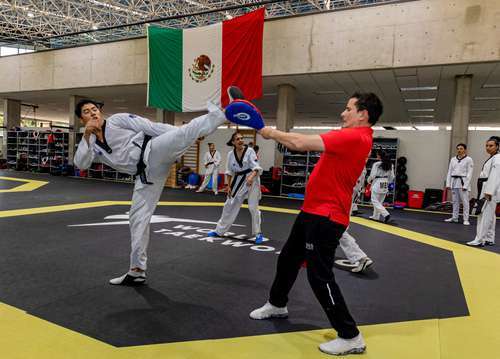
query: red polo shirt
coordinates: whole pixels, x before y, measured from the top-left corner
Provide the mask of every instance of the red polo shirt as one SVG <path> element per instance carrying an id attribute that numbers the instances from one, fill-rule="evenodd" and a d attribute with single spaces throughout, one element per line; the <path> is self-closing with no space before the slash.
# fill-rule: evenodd
<path id="1" fill-rule="evenodd" d="M 302 211 L 326 217 L 333 221 L 348 227 L 353 189 L 365 165 L 372 147 L 373 137 L 373 131 L 371 127 L 357 127 L 331 131 L 320 135 L 324 143 L 325 149 L 309 178 L 306 190 Z"/>

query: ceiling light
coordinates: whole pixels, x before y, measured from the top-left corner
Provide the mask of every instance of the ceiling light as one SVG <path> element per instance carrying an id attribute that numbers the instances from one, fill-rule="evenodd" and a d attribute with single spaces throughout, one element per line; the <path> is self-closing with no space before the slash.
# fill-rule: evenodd
<path id="1" fill-rule="evenodd" d="M 96 25 L 92 25 L 92 29 L 95 30 L 99 29 L 98 28 L 98 26 Z"/>
<path id="2" fill-rule="evenodd" d="M 475 97 L 474 100 L 479 101 L 498 100 L 500 100 L 500 96 L 493 96 L 489 97 L 479 96 L 480 97 Z"/>
<path id="3" fill-rule="evenodd" d="M 434 131 L 439 130 L 439 126 L 416 126 L 414 127 L 418 130 L 429 131 Z"/>
<path id="4" fill-rule="evenodd" d="M 327 95 L 340 94 L 344 95 L 345 93 L 344 91 L 334 90 L 330 90 L 326 91 L 314 91 L 313 94 L 318 95 Z"/>
<path id="5" fill-rule="evenodd" d="M 436 110 L 432 109 L 407 109 L 408 112 L 433 112 Z"/>
<path id="6" fill-rule="evenodd" d="M 28 17 L 33 18 L 35 16 L 34 13 L 30 12 L 28 12 L 27 15 Z"/>
<path id="7" fill-rule="evenodd" d="M 435 102 L 436 100 L 436 98 L 412 98 L 408 99 L 404 99 L 405 102 Z"/>
<path id="8" fill-rule="evenodd" d="M 486 126 L 469 126 L 468 128 L 469 130 L 484 131 L 500 131 L 500 127 Z"/>
<path id="9" fill-rule="evenodd" d="M 413 115 L 415 116 L 411 116 L 411 118 L 434 118 L 434 115 Z"/>
<path id="10" fill-rule="evenodd" d="M 374 130 L 385 130 L 385 128 L 381 126 L 375 126 L 371 128 Z"/>
<path id="11" fill-rule="evenodd" d="M 481 87 L 484 88 L 500 88 L 500 84 L 485 84 Z"/>
<path id="12" fill-rule="evenodd" d="M 438 87 L 436 86 L 424 86 L 420 87 L 404 87 L 399 89 L 403 92 L 412 91 L 434 91 L 438 89 Z"/>
<path id="13" fill-rule="evenodd" d="M 395 126 L 396 130 L 415 130 L 415 128 L 411 126 Z"/>
<path id="14" fill-rule="evenodd" d="M 452 128 L 452 126 L 446 126 L 445 130 L 446 129 L 447 130 L 451 130 Z"/>

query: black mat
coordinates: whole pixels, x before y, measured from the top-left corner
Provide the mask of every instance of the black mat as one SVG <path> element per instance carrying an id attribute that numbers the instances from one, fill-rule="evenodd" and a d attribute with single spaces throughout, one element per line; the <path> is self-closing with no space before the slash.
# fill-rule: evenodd
<path id="1" fill-rule="evenodd" d="M 285 320 L 255 321 L 248 319 L 248 312 L 265 302 L 274 272 L 278 252 L 287 236 L 295 215 L 263 212 L 263 232 L 272 240 L 255 248 L 251 242 L 236 239 L 207 241 L 203 233 L 213 228 L 212 224 L 169 222 L 152 224 L 148 279 L 149 285 L 140 288 L 114 287 L 107 284 L 109 278 L 120 275 L 128 268 L 129 248 L 129 232 L 127 224 L 72 227 L 68 225 L 113 222 L 105 216 L 123 214 L 129 209 L 126 205 L 1 219 L 2 237 L 0 243 L 0 300 L 42 318 L 116 346 L 124 346 L 203 339 L 224 338 L 330 327 L 307 282 L 306 273 L 302 271 L 290 296 L 290 318 Z M 360 325 L 469 315 L 451 252 L 354 225 L 350 231 L 374 261 L 373 270 L 362 276 L 335 269 L 336 275 L 353 315 Z M 130 186 L 91 181 L 60 179 L 58 196 L 71 203 L 76 195 L 89 202 L 88 193 L 98 199 L 97 187 L 109 199 L 131 190 Z M 216 222 L 223 208 L 170 207 L 160 206 L 156 215 Z M 236 222 L 247 227 L 234 227 L 235 236 L 249 232 L 250 218 L 247 210 L 242 210 Z M 184 191 L 167 191 L 166 198 L 172 198 Z M 29 207 L 38 207 L 39 203 L 32 200 Z M 87 186 L 87 193 L 80 193 L 82 186 Z M 270 199 L 278 206 L 282 199 Z M 194 195 L 208 198 L 213 195 Z"/>

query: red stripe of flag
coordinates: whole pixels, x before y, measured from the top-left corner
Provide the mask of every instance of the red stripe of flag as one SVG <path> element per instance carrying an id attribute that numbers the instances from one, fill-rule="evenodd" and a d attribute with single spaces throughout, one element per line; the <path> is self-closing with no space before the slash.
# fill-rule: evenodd
<path id="1" fill-rule="evenodd" d="M 248 100 L 256 99 L 262 97 L 262 65 L 263 29 L 265 9 L 262 8 L 245 15 L 229 20 L 223 22 L 222 37 L 222 58 L 221 101 L 223 106 L 227 105 L 229 101 L 226 89 L 229 86 L 234 85 L 240 87 Z"/>

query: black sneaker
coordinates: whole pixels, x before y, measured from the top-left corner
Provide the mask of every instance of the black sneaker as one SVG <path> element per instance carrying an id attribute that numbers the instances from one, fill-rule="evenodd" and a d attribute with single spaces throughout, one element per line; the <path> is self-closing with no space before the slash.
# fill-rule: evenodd
<path id="1" fill-rule="evenodd" d="M 145 272 L 138 272 L 130 271 L 119 277 L 111 279 L 108 284 L 115 285 L 124 285 L 129 286 L 140 285 L 144 284 L 146 280 L 146 276 Z"/>
<path id="2" fill-rule="evenodd" d="M 485 246 L 493 246 L 496 244 L 493 242 L 489 241 L 485 241 Z"/>
<path id="3" fill-rule="evenodd" d="M 239 87 L 235 86 L 229 86 L 227 89 L 228 97 L 229 95 L 230 102 L 232 102 L 237 99 L 245 99 L 245 97 L 242 91 Z"/>
<path id="4" fill-rule="evenodd" d="M 384 221 L 383 221 L 386 225 L 389 221 L 391 216 L 389 213 L 385 218 L 384 216 Z"/>

